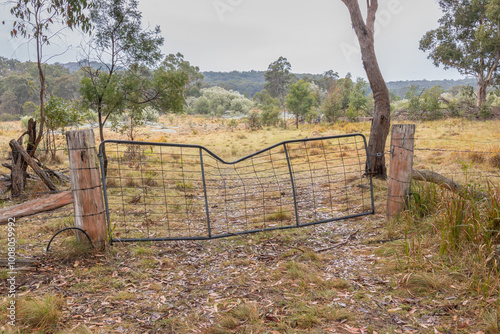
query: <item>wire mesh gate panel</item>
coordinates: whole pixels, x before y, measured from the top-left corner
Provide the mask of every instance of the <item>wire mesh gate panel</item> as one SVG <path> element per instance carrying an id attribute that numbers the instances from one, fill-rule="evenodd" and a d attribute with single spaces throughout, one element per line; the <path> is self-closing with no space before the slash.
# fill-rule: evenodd
<path id="1" fill-rule="evenodd" d="M 109 230 L 112 241 L 179 240 L 208 239 L 267 230 L 297 227 L 374 214 L 372 179 L 364 176 L 367 153 L 365 136 L 358 134 L 347 135 L 286 141 L 272 146 L 233 162 L 226 162 L 204 147 L 195 145 L 107 140 L 102 142 L 99 149 Z"/>

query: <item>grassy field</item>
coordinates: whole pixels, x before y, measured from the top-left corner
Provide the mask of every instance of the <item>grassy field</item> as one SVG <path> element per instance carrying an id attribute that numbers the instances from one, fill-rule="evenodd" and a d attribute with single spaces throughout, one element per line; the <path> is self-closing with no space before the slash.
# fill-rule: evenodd
<path id="1" fill-rule="evenodd" d="M 499 333 L 499 249 L 498 245 L 500 182 L 500 121 L 475 122 L 463 119 L 439 121 L 417 123 L 414 163 L 416 169 L 430 169 L 451 178 L 472 190 L 487 193 L 487 198 L 477 199 L 469 194 L 459 196 L 432 184 L 414 183 L 409 208 L 396 220 L 386 223 L 385 212 L 387 188 L 385 180 L 374 180 L 375 215 L 297 229 L 267 232 L 207 241 L 180 241 L 112 244 L 102 253 L 76 244 L 72 234 L 62 235 L 52 244 L 50 253 L 43 252 L 51 236 L 62 228 L 73 225 L 71 208 L 16 220 L 17 257 L 33 259 L 34 266 L 19 272 L 16 278 L 16 327 L 8 325 L 8 270 L 0 270 L 0 331 L 10 333 L 380 333 Z M 146 141 L 202 145 L 229 162 L 285 140 L 354 133 L 369 134 L 370 123 L 340 123 L 333 125 L 303 125 L 298 129 L 265 128 L 258 131 L 248 131 L 243 123 L 232 131 L 227 120 L 205 119 L 190 117 L 170 117 L 162 120 L 163 125 L 176 127 L 177 133 L 161 134 L 142 127 L 137 138 Z M 18 122 L 0 124 L 0 149 L 6 162 L 9 141 L 23 132 Z M 41 160 L 53 168 L 67 168 L 65 152 L 60 150 L 57 161 Z M 30 195 L 25 200 L 44 190 L 44 186 L 34 181 L 29 184 Z M 7 258 L 7 241 L 2 238 L 0 258 Z M 106 131 L 106 138 L 126 139 L 115 133 Z M 0 226 L 1 236 L 8 234 L 6 225 Z M 186 191 L 186 185 L 173 185 L 174 189 Z M 11 206 L 14 202 L 4 198 L 2 206 Z"/>

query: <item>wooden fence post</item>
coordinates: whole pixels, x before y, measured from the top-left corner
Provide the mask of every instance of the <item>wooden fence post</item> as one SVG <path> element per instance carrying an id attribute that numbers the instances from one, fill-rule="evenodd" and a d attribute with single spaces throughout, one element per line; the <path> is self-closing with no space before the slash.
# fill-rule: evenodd
<path id="1" fill-rule="evenodd" d="M 413 155 L 415 128 L 415 124 L 397 124 L 392 126 L 391 136 L 389 176 L 388 179 L 387 219 L 389 220 L 400 214 L 403 209 L 410 194 L 411 186 L 413 159 Z"/>
<path id="2" fill-rule="evenodd" d="M 99 169 L 97 163 L 95 141 L 93 130 L 88 130 L 79 130 L 66 132 L 66 136 L 69 158 L 70 178 L 74 201 L 75 219 L 75 227 L 79 227 L 87 232 L 96 248 L 105 248 L 107 237 L 107 231 L 104 205 L 102 195 L 102 186 Z M 85 239 L 82 232 L 77 232 L 77 236 L 80 240 Z"/>

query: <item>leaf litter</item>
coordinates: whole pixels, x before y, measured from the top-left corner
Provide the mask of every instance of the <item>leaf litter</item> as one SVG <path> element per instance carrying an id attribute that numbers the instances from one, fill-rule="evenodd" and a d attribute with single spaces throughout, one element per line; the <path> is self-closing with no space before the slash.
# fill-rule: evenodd
<path id="1" fill-rule="evenodd" d="M 390 264 L 386 258 L 376 255 L 381 246 L 375 241 L 383 239 L 383 227 L 376 224 L 384 217 L 374 216 L 284 231 L 275 231 L 208 241 L 186 241 L 114 244 L 108 248 L 105 254 L 93 253 L 71 260 L 62 260 L 53 253 L 36 255 L 38 266 L 18 276 L 19 298 L 51 293 L 61 295 L 66 302 L 63 309 L 63 321 L 59 327 L 70 331 L 84 327 L 93 333 L 386 333 L 479 333 L 481 329 L 477 304 L 496 305 L 496 299 L 483 300 L 478 296 L 470 296 L 448 286 L 422 294 L 414 293 L 400 272 L 388 269 Z M 2 295 L 6 295 L 6 282 L 0 284 Z M 2 326 L 2 330 L 8 332 L 10 327 Z"/>

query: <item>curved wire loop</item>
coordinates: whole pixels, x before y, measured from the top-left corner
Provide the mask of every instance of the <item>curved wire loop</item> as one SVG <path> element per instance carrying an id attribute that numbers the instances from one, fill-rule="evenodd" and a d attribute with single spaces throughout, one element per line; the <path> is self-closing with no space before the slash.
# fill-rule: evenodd
<path id="1" fill-rule="evenodd" d="M 81 232 L 83 232 L 89 241 L 89 242 L 93 249 L 94 247 L 90 237 L 89 236 L 86 231 L 80 228 L 76 227 L 69 227 L 62 229 L 55 233 L 51 239 L 50 240 L 47 246 L 46 252 L 49 252 L 50 246 L 54 238 L 59 234 L 64 231 L 73 229 L 74 230 L 78 230 Z"/>

